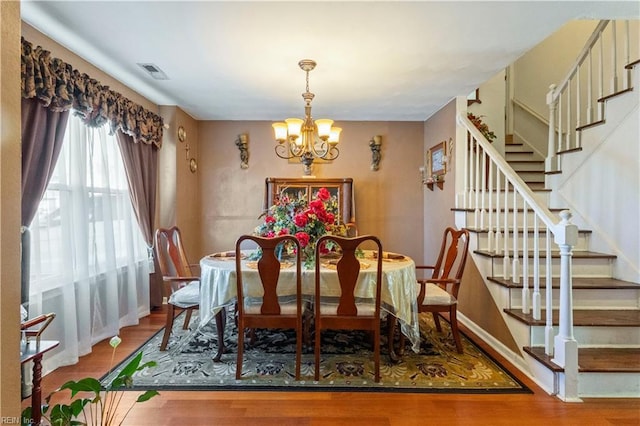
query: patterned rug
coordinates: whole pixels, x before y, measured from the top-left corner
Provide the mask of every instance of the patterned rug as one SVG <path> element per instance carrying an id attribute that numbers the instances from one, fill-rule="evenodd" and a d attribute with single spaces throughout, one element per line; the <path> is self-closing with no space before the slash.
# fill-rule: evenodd
<path id="1" fill-rule="evenodd" d="M 108 383 L 126 363 L 140 351 L 144 352 L 143 361 L 156 360 L 157 366 L 135 374 L 132 390 L 272 390 L 375 391 L 477 393 L 531 393 L 529 389 L 463 335 L 464 355 L 457 354 L 447 321 L 442 321 L 443 333 L 437 333 L 430 313 L 420 316 L 422 339 L 420 353 L 415 353 L 407 346 L 400 362 L 392 363 L 386 350 L 386 332 L 381 341 L 381 382 L 376 384 L 373 378 L 373 366 L 372 347 L 367 334 L 355 331 L 345 332 L 324 331 L 322 335 L 321 358 L 321 381 L 314 381 L 314 364 L 313 345 L 303 350 L 300 382 L 295 380 L 295 332 L 287 330 L 256 330 L 255 345 L 245 344 L 245 351 L 242 380 L 235 380 L 237 337 L 234 321 L 230 317 L 227 323 L 225 339 L 229 352 L 224 354 L 220 362 L 211 361 L 218 349 L 214 321 L 198 328 L 198 319 L 194 312 L 189 330 L 182 330 L 182 317 L 176 318 L 167 351 L 160 353 L 159 348 L 164 328 L 157 333 L 110 373 L 101 379 L 103 384 Z"/>

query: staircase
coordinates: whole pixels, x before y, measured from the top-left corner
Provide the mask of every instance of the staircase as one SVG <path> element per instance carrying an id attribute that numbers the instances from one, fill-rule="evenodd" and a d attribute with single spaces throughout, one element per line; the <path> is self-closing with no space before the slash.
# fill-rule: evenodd
<path id="1" fill-rule="evenodd" d="M 612 160 L 608 166 L 615 169 L 625 154 L 604 149 L 624 143 L 614 135 L 623 128 L 637 140 L 638 91 L 633 89 L 630 81 L 638 81 L 638 61 L 629 61 L 624 68 L 624 86 L 612 83 L 610 95 L 603 95 L 602 77 L 593 101 L 584 99 L 591 89 L 575 90 L 573 102 L 565 90 L 591 73 L 573 69 L 557 89 L 554 85 L 547 97 L 550 108 L 549 157 L 543 158 L 521 141 L 507 137 L 504 159 L 469 122 L 459 115 L 458 122 L 467 132 L 467 142 L 463 160 L 464 176 L 455 176 L 464 182 L 464 189 L 457 196 L 465 202 L 456 211 L 456 225 L 467 227 L 472 233 L 470 248 L 474 260 L 496 304 L 503 312 L 503 317 L 521 352 L 515 354 L 497 342 L 497 349 L 544 389 L 566 401 L 579 401 L 581 397 L 640 397 L 640 283 L 614 279 L 614 273 L 630 262 L 626 253 L 618 247 L 618 254 L 593 250 L 593 245 L 603 247 L 602 226 L 593 222 L 593 213 L 575 210 L 580 203 L 570 197 L 571 191 L 586 192 L 584 170 L 591 166 L 603 167 L 602 152 L 618 156 L 618 163 Z M 592 49 L 609 22 L 602 21 L 574 66 L 594 62 Z M 564 199 L 571 200 L 571 209 L 580 228 L 573 224 Z M 622 220 L 625 211 L 616 211 L 617 215 L 607 215 L 609 221 Z M 616 175 L 616 170 L 601 169 L 599 176 Z M 598 232 L 596 240 L 590 228 L 589 223 L 596 225 Z M 606 192 L 612 192 L 616 182 L 611 182 L 611 186 L 602 185 Z M 606 194 L 592 194 L 606 202 Z M 604 210 L 613 212 L 615 207 L 607 205 Z M 629 133 L 628 126 L 637 127 Z M 629 51 L 627 38 L 626 57 Z"/>
<path id="2" fill-rule="evenodd" d="M 592 230 L 578 228 L 578 243 L 573 249 L 573 314 L 574 336 L 578 342 L 579 386 L 579 396 L 639 396 L 638 387 L 640 380 L 640 310 L 637 305 L 640 298 L 640 284 L 615 279 L 610 276 L 616 255 L 589 251 L 589 240 Z M 497 287 L 491 291 L 498 294 L 496 300 L 507 301 L 503 309 L 506 321 L 522 350 L 528 364 L 535 363 L 534 370 L 546 369 L 542 376 L 551 376 L 553 385 L 548 389 L 550 393 L 558 393 L 555 377 L 564 370 L 554 363 L 551 356 L 545 354 L 546 310 L 541 310 L 541 318 L 535 319 L 533 313 L 523 313 L 522 284 L 490 273 L 486 277 L 487 285 Z M 544 161 L 522 143 L 506 144 L 505 159 L 535 193 L 543 194 L 548 191 L 544 186 Z M 489 265 L 491 271 L 497 272 L 502 271 L 503 254 L 488 251 L 488 230 L 468 228 L 475 236 L 474 258 Z M 552 300 L 558 300 L 559 278 L 552 278 Z M 553 327 L 558 328 L 559 311 L 555 308 L 551 314 Z M 467 223 L 473 223 L 473 211 L 466 211 Z M 558 213 L 565 208 L 551 208 L 552 212 Z M 546 295 L 543 289 L 540 298 L 545 299 Z M 527 237 L 531 240 L 533 232 L 529 231 Z M 534 287 L 531 280 L 528 287 Z M 533 247 L 532 240 L 528 246 Z M 541 247 L 545 242 L 539 241 Z M 558 256 L 553 259 L 557 263 Z"/>

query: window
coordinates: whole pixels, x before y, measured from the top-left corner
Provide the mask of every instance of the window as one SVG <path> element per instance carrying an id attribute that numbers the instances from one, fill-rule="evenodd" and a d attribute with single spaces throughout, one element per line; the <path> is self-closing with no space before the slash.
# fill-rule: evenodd
<path id="1" fill-rule="evenodd" d="M 148 251 L 131 206 L 124 167 L 115 135 L 108 135 L 106 126 L 95 129 L 87 127 L 76 117 L 70 116 L 63 146 L 51 180 L 31 226 L 30 289 L 30 316 L 53 311 L 58 315 L 52 325 L 55 340 L 60 340 L 62 349 L 53 356 L 55 367 L 76 362 L 78 356 L 89 352 L 92 344 L 116 334 L 121 326 L 135 324 L 140 316 L 148 313 L 148 276 L 149 270 Z"/>

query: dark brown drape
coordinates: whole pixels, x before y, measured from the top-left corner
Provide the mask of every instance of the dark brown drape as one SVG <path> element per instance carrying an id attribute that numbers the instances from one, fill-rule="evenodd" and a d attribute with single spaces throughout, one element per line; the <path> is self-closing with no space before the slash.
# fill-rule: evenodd
<path id="1" fill-rule="evenodd" d="M 21 124 L 22 128 L 22 225 L 28 227 L 34 218 L 56 164 L 61 149 L 70 110 L 57 112 L 44 106 L 35 98 L 26 99 L 22 98 Z"/>
<path id="2" fill-rule="evenodd" d="M 153 243 L 154 220 L 155 212 L 158 157 L 158 149 L 153 145 L 148 145 L 134 142 L 132 137 L 119 131 L 115 133 L 123 160 L 128 182 L 131 200 L 139 224 L 147 243 L 151 247 Z"/>
<path id="3" fill-rule="evenodd" d="M 153 247 L 154 219 L 155 215 L 158 160 L 158 149 L 155 145 L 139 143 L 134 143 L 132 136 L 125 134 L 121 131 L 117 131 L 116 135 L 119 147 L 123 160 L 128 183 L 130 197 L 139 226 L 149 247 Z M 162 280 L 159 274 L 155 273 L 150 275 L 150 306 L 154 307 L 162 305 Z M 155 271 L 160 270 L 154 255 Z"/>

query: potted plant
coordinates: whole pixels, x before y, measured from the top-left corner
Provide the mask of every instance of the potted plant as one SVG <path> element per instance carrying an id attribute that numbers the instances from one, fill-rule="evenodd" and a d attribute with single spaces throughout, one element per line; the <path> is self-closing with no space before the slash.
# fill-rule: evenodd
<path id="1" fill-rule="evenodd" d="M 143 353 L 141 352 L 131 360 L 104 389 L 98 379 L 90 377 L 75 381 L 68 381 L 45 398 L 45 404 L 42 408 L 42 418 L 53 426 L 89 425 L 94 426 L 108 426 L 122 423 L 133 407 L 135 403 L 147 401 L 160 393 L 154 390 L 143 392 L 122 416 L 117 411 L 122 398 L 124 390 L 132 386 L 132 379 L 134 374 L 147 368 L 156 366 L 156 362 L 152 361 L 141 364 Z M 54 395 L 65 390 L 70 390 L 71 401 L 67 404 L 59 403 L 50 407 L 50 401 Z M 30 425 L 32 407 L 27 407 L 22 413 L 22 425 Z M 109 342 L 113 349 L 109 372 L 113 363 L 115 351 L 121 340 L 118 336 L 114 336 Z"/>

